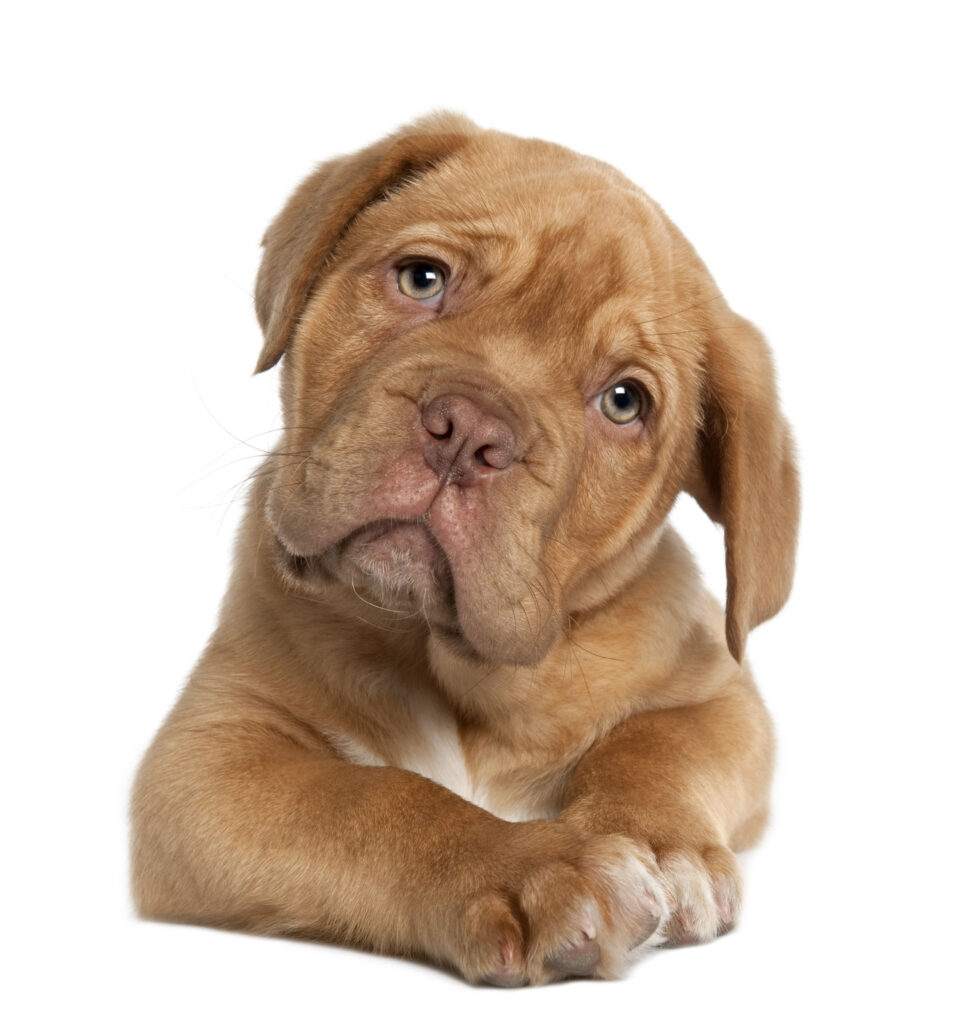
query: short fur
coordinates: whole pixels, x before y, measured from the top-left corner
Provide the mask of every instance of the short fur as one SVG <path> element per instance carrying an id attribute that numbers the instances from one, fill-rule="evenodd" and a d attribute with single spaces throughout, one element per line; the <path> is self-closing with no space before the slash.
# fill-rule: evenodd
<path id="1" fill-rule="evenodd" d="M 219 624 L 185 691 L 144 758 L 133 794 L 133 886 L 138 911 L 147 917 L 317 937 L 438 961 L 474 980 L 521 985 L 573 975 L 616 976 L 638 947 L 712 939 L 735 924 L 741 887 L 733 851 L 756 841 L 766 820 L 773 755 L 771 725 L 742 659 L 747 632 L 780 609 L 791 587 L 798 515 L 797 481 L 788 429 L 779 412 L 769 351 L 756 329 L 730 311 L 695 252 L 656 204 L 611 167 L 550 144 L 481 130 L 462 117 L 436 114 L 357 154 L 327 162 L 302 184 L 267 233 L 255 300 L 265 340 L 258 371 L 282 361 L 283 438 L 254 481 Z M 665 517 L 682 489 L 725 527 L 728 590 L 725 618 Z M 449 275 L 435 303 L 408 298 L 397 285 L 402 267 L 420 259 Z M 627 426 L 607 418 L 601 395 L 624 380 L 643 390 L 641 415 Z"/>

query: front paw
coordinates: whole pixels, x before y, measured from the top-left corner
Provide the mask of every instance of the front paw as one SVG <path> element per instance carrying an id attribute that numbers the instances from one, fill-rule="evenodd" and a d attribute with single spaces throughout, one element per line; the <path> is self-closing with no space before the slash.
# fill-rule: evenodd
<path id="1" fill-rule="evenodd" d="M 667 900 L 668 912 L 667 920 L 648 941 L 649 945 L 679 946 L 709 941 L 733 928 L 739 915 L 741 886 L 736 858 L 730 850 L 721 846 L 707 846 L 698 848 L 670 848 L 657 850 L 657 861 Z"/>
<path id="2" fill-rule="evenodd" d="M 635 948 L 643 944 L 666 923 L 668 911 L 665 891 L 652 859 L 631 840 L 620 836 L 584 837 L 567 832 L 545 834 L 520 865 L 516 876 L 507 886 L 487 888 L 470 901 L 465 912 L 465 943 L 458 965 L 468 978 L 504 986 L 540 983 L 575 976 L 616 977 L 623 971 Z"/>

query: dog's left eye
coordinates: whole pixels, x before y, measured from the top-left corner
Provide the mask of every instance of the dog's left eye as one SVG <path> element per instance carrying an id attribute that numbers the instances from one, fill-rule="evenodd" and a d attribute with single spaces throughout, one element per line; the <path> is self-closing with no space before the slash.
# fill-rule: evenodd
<path id="1" fill-rule="evenodd" d="M 441 268 L 427 261 L 415 261 L 402 266 L 399 270 L 397 279 L 400 292 L 410 298 L 421 302 L 436 298 L 443 292 L 446 282 L 446 276 Z"/>
<path id="2" fill-rule="evenodd" d="M 632 381 L 624 381 L 609 388 L 601 394 L 599 404 L 602 413 L 613 423 L 623 426 L 635 421 L 642 412 L 646 402 L 642 389 Z"/>

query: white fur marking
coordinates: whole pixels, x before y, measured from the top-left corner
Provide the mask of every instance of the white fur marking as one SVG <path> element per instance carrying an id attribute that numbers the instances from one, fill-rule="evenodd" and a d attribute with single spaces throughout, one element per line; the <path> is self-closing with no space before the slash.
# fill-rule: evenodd
<path id="1" fill-rule="evenodd" d="M 528 805 L 497 807 L 487 787 L 475 784 L 466 762 L 460 741 L 456 719 L 444 702 L 435 695 L 421 691 L 402 694 L 405 705 L 403 718 L 411 726 L 396 746 L 396 756 L 387 761 L 358 740 L 332 730 L 324 730 L 325 737 L 342 758 L 354 764 L 364 766 L 395 766 L 414 772 L 443 786 L 470 802 L 507 821 L 521 821 L 553 816 Z"/>
<path id="2" fill-rule="evenodd" d="M 363 744 L 333 730 L 323 730 L 323 735 L 327 741 L 343 759 L 353 764 L 361 766 L 384 766 L 385 762 Z"/>
<path id="3" fill-rule="evenodd" d="M 399 762 L 400 767 L 410 770 L 442 785 L 471 802 L 476 803 L 474 785 L 461 747 L 456 720 L 443 703 L 429 694 L 413 694 L 410 702 L 416 733 L 414 740 L 403 752 Z"/>

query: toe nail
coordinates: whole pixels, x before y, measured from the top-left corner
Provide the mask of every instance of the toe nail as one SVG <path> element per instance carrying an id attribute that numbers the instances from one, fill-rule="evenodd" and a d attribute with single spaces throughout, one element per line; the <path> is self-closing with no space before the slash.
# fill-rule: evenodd
<path id="1" fill-rule="evenodd" d="M 600 958 L 600 948 L 597 943 L 587 938 L 583 938 L 577 942 L 548 956 L 544 963 L 548 968 L 563 974 L 574 976 L 583 976 L 590 975 L 596 967 Z"/>
<path id="2" fill-rule="evenodd" d="M 649 916 L 642 922 L 642 926 L 631 947 L 633 949 L 645 942 L 655 934 L 658 929 L 660 918 L 654 914 Z"/>
<path id="3" fill-rule="evenodd" d="M 487 984 L 498 987 L 522 987 L 525 983 L 524 978 L 518 974 L 498 971 L 484 977 L 483 981 Z"/>

